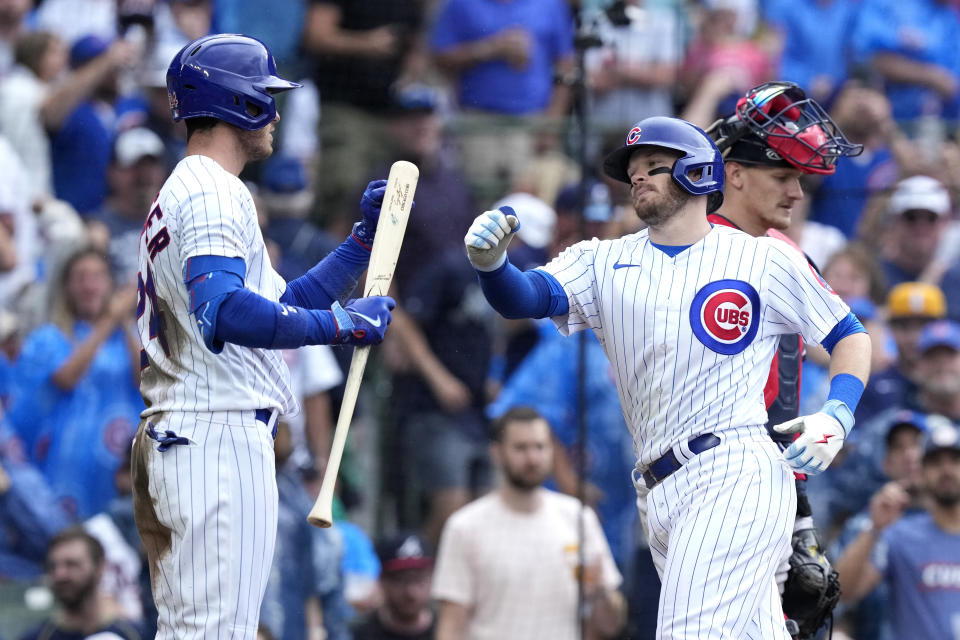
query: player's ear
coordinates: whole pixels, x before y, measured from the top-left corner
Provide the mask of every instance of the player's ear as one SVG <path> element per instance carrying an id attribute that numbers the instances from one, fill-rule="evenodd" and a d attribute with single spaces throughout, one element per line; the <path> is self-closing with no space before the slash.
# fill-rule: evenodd
<path id="1" fill-rule="evenodd" d="M 725 162 L 725 182 L 728 187 L 732 186 L 737 189 L 743 188 L 743 174 L 744 166 L 737 162 Z"/>

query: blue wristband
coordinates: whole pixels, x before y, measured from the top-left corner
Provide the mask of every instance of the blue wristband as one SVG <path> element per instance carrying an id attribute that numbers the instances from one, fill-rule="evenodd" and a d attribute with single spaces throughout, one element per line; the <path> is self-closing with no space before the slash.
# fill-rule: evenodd
<path id="1" fill-rule="evenodd" d="M 831 379 L 828 396 L 828 400 L 839 400 L 849 407 L 851 411 L 855 411 L 862 395 L 864 390 L 864 384 L 860 379 L 853 375 L 845 373 L 839 373 Z"/>

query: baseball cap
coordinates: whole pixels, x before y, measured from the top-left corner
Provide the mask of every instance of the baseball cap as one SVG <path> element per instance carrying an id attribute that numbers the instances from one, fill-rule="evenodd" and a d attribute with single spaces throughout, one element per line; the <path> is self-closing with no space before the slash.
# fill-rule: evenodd
<path id="1" fill-rule="evenodd" d="M 897 411 L 889 417 L 884 429 L 886 444 L 889 447 L 891 443 L 890 439 L 895 429 L 905 426 L 909 426 L 913 427 L 918 431 L 925 433 L 928 429 L 928 415 L 919 412 L 907 409 L 902 409 Z"/>
<path id="2" fill-rule="evenodd" d="M 938 347 L 948 347 L 960 352 L 960 325 L 951 321 L 943 320 L 931 323 L 924 327 L 919 337 L 917 346 L 918 352 L 923 353 L 931 349 Z"/>
<path id="3" fill-rule="evenodd" d="M 529 193 L 517 192 L 506 196 L 492 205 L 492 209 L 497 209 L 503 206 L 510 206 L 515 210 L 520 221 L 520 227 L 517 234 L 522 241 L 530 247 L 537 249 L 545 248 L 553 239 L 557 219 L 556 212 L 545 202 Z"/>
<path id="4" fill-rule="evenodd" d="M 377 554 L 381 564 L 381 573 L 389 573 L 409 569 L 428 568 L 433 565 L 433 558 L 425 539 L 414 533 L 400 533 L 380 541 L 376 546 Z"/>
<path id="5" fill-rule="evenodd" d="M 888 208 L 888 215 L 893 216 L 900 215 L 907 211 L 916 210 L 930 211 L 940 216 L 947 215 L 951 210 L 949 193 L 942 183 L 931 177 L 922 175 L 918 175 L 901 180 L 895 187 Z"/>
<path id="6" fill-rule="evenodd" d="M 283 154 L 274 154 L 266 163 L 262 170 L 261 181 L 263 188 L 271 192 L 279 194 L 288 194 L 300 192 L 307 187 L 307 180 L 306 171 L 301 161 L 294 156 Z"/>
<path id="7" fill-rule="evenodd" d="M 100 36 L 91 34 L 82 37 L 75 41 L 71 47 L 69 59 L 71 69 L 78 68 L 102 54 L 109 48 L 110 42 Z"/>
<path id="8" fill-rule="evenodd" d="M 130 167 L 144 157 L 164 158 L 165 150 L 164 144 L 157 134 L 145 127 L 136 127 L 122 132 L 117 137 L 114 144 L 114 163 L 124 168 Z"/>
<path id="9" fill-rule="evenodd" d="M 925 459 L 935 452 L 942 450 L 949 450 L 960 451 L 960 432 L 955 425 L 950 422 L 947 418 L 938 415 L 936 416 L 930 416 L 931 423 L 928 429 L 924 447 L 924 457 Z"/>
<path id="10" fill-rule="evenodd" d="M 440 107 L 441 101 L 441 94 L 437 89 L 428 85 L 419 83 L 407 85 L 395 91 L 393 95 L 393 105 L 397 113 L 432 113 Z"/>
<path id="11" fill-rule="evenodd" d="M 945 297 L 941 289 L 933 284 L 918 282 L 909 282 L 899 284 L 892 288 L 888 295 L 887 302 L 887 311 L 890 319 L 916 317 L 942 318 L 946 316 L 946 304 Z"/>

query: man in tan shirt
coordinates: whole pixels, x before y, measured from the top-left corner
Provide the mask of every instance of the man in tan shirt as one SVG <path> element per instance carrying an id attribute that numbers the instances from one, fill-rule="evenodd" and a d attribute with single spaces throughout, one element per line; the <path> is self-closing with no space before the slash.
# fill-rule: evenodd
<path id="1" fill-rule="evenodd" d="M 583 540 L 585 612 L 578 617 L 579 516 L 582 507 L 577 499 L 545 489 L 542 485 L 551 472 L 553 452 L 549 425 L 535 410 L 519 406 L 506 413 L 494 425 L 491 455 L 503 473 L 500 488 L 458 510 L 447 520 L 441 536 L 432 592 L 440 607 L 436 640 L 487 639 L 558 640 L 611 637 L 622 629 L 626 613 L 625 601 L 618 589 L 622 581 L 595 513 L 589 507 L 583 508 Z M 587 631 L 581 636 L 581 622 Z"/>

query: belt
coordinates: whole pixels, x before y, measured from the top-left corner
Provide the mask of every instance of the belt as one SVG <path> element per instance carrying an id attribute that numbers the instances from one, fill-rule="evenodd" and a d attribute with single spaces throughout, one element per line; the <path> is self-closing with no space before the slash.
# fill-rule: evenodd
<path id="1" fill-rule="evenodd" d="M 270 426 L 270 420 L 273 412 L 269 409 L 259 409 L 255 411 L 255 419 L 264 423 L 265 426 Z M 277 425 L 275 421 L 271 431 L 272 436 L 275 440 L 277 431 Z"/>
<path id="2" fill-rule="evenodd" d="M 684 463 L 679 460 L 672 449 L 664 455 L 649 465 L 642 475 L 649 490 L 682 467 Z M 717 446 L 720 442 L 720 438 L 712 433 L 707 433 L 689 440 L 688 445 L 690 451 L 694 454 L 699 454 Z"/>

